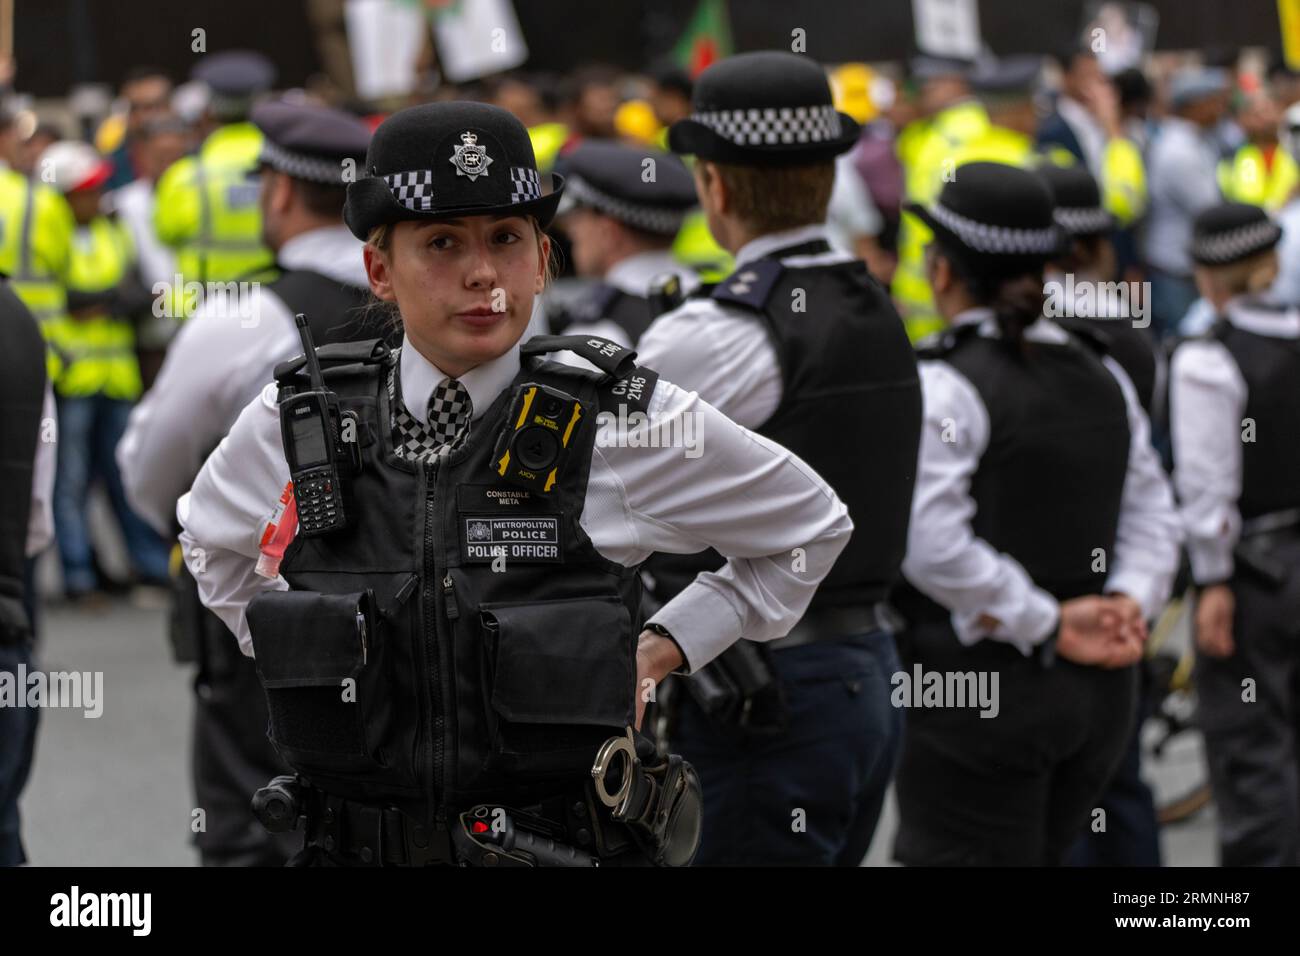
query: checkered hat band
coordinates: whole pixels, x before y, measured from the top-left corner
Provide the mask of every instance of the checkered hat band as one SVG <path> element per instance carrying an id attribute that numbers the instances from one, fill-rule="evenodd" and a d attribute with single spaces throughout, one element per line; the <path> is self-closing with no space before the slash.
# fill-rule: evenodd
<path id="1" fill-rule="evenodd" d="M 541 198 L 541 189 L 540 176 L 537 170 L 524 167 L 511 166 L 510 170 L 511 192 L 511 203 L 521 203 Z"/>
<path id="2" fill-rule="evenodd" d="M 1059 249 L 1059 235 L 1055 227 L 1040 229 L 1019 229 L 981 223 L 958 214 L 937 203 L 926 210 L 936 221 L 955 234 L 966 246 L 980 253 L 1018 255 L 1037 254 L 1050 255 Z"/>
<path id="3" fill-rule="evenodd" d="M 268 140 L 264 140 L 259 156 L 259 161 L 269 165 L 276 170 L 298 179 L 330 185 L 344 186 L 348 183 L 344 178 L 344 168 L 342 162 L 319 158 L 291 152 L 282 148 Z"/>
<path id="4" fill-rule="evenodd" d="M 838 139 L 842 132 L 840 116 L 832 104 L 815 106 L 777 107 L 695 112 L 691 118 L 739 146 L 770 146 L 826 142 Z"/>
<path id="5" fill-rule="evenodd" d="M 1102 207 L 1057 207 L 1053 213 L 1053 219 L 1070 234 L 1089 234 L 1109 230 L 1113 224 L 1112 216 Z"/>
<path id="6" fill-rule="evenodd" d="M 1227 263 L 1236 261 L 1271 248 L 1280 236 L 1281 229 L 1275 222 L 1268 220 L 1253 223 L 1227 231 L 1196 239 L 1193 244 L 1192 251 L 1193 258 L 1208 263 Z"/>
<path id="7" fill-rule="evenodd" d="M 676 210 L 636 204 L 613 197 L 601 191 L 579 176 L 571 174 L 566 180 L 566 193 L 576 201 L 595 208 L 602 212 L 630 225 L 649 232 L 666 235 L 674 235 L 678 232 L 685 217 L 685 210 Z"/>
<path id="8" fill-rule="evenodd" d="M 409 210 L 417 212 L 432 212 L 434 208 L 432 187 L 433 179 L 433 170 L 417 170 L 383 175 L 382 178 L 389 188 L 395 200 Z"/>

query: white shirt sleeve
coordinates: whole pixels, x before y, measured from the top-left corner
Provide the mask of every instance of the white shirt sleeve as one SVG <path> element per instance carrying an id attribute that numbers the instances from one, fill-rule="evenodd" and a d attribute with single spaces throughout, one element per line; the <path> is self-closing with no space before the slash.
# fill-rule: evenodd
<path id="1" fill-rule="evenodd" d="M 170 536 L 177 499 L 187 490 L 204 461 L 264 382 L 277 362 L 300 351 L 291 319 L 279 298 L 259 293 L 251 311 L 244 307 L 245 317 L 214 300 L 184 323 L 170 347 L 156 381 L 132 412 L 116 454 L 130 505 L 161 534 Z"/>
<path id="2" fill-rule="evenodd" d="M 652 397 L 646 423 L 626 432 L 610 431 L 598 436 L 582 525 L 601 554 L 630 567 L 654 552 L 691 553 L 711 547 L 730 560 L 716 572 L 702 574 L 652 618 L 673 634 L 694 672 L 742 637 L 762 642 L 786 635 L 805 612 L 817 587 L 847 543 L 853 527 L 845 505 L 815 471 L 790 451 L 736 424 L 693 392 L 687 392 L 661 379 Z M 620 516 L 611 515 L 607 502 L 612 484 L 620 500 Z M 659 435 L 658 447 L 636 440 L 640 436 Z"/>
<path id="3" fill-rule="evenodd" d="M 1119 384 L 1125 398 L 1131 439 L 1113 557 L 1105 587 L 1106 592 L 1122 592 L 1137 601 L 1148 620 L 1156 619 L 1168 600 L 1178 566 L 1182 532 L 1170 485 L 1150 440 L 1150 427 L 1131 380 L 1118 364 L 1107 355 L 1103 362 Z"/>
<path id="4" fill-rule="evenodd" d="M 289 588 L 284 578 L 266 579 L 255 573 L 262 530 L 273 514 L 280 495 L 290 478 L 281 440 L 276 385 L 270 384 L 244 409 L 229 432 L 203 466 L 190 491 L 179 499 L 175 512 L 182 527 L 180 538 L 186 562 L 197 584 L 202 603 L 219 616 L 237 638 L 243 653 L 253 656 L 252 643 L 244 612 L 250 600 L 261 590 Z"/>
<path id="5" fill-rule="evenodd" d="M 748 428 L 758 428 L 774 414 L 782 398 L 782 381 L 777 356 L 758 317 L 727 309 L 708 299 L 691 300 L 655 320 L 637 343 L 638 363 L 655 371 L 681 388 L 707 396 L 710 404 L 734 421 Z"/>
<path id="6" fill-rule="evenodd" d="M 34 457 L 33 478 L 25 552 L 28 557 L 36 556 L 52 543 L 54 536 L 54 526 L 52 502 L 57 460 L 57 409 L 51 385 L 47 380 L 43 401 L 41 421 Z"/>
<path id="7" fill-rule="evenodd" d="M 918 470 L 903 574 L 916 588 L 952 612 L 952 624 L 959 640 L 967 646 L 987 637 L 1011 643 L 1026 654 L 1052 632 L 1059 612 L 1058 602 L 1049 594 L 1035 585 L 1023 567 L 1013 557 L 1000 552 L 975 535 L 971 525 L 976 509 L 969 487 L 989 440 L 988 413 L 972 384 L 945 361 L 922 361 L 919 366 L 923 397 L 923 418 Z M 1000 622 L 992 634 L 978 624 L 981 615 L 988 615 Z"/>
<path id="8" fill-rule="evenodd" d="M 1203 582 L 1222 581 L 1233 574 L 1233 550 L 1240 535 L 1241 519 L 1237 505 L 1242 489 L 1242 421 L 1247 399 L 1247 387 L 1229 351 L 1217 340 L 1189 341 L 1178 348 L 1171 363 L 1170 396 L 1171 434 L 1175 466 L 1174 481 L 1181 505 L 1181 515 L 1194 581 Z"/>

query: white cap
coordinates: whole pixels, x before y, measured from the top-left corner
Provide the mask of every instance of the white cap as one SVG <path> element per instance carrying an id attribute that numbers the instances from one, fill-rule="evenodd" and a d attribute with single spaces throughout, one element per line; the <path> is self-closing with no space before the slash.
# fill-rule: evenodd
<path id="1" fill-rule="evenodd" d="M 112 164 L 90 145 L 79 141 L 60 141 L 50 145 L 41 154 L 36 167 L 36 175 L 39 180 L 50 184 L 64 194 L 101 185 L 112 174 Z"/>

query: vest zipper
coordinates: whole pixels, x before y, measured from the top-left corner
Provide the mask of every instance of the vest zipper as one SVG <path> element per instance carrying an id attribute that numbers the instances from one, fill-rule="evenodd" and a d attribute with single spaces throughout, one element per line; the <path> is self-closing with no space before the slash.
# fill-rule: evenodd
<path id="1" fill-rule="evenodd" d="M 445 809 L 442 804 L 444 712 L 446 702 L 442 682 L 441 664 L 437 641 L 438 612 L 435 587 L 437 576 L 434 526 L 438 519 L 434 491 L 436 484 L 436 461 L 426 466 L 426 506 L 424 540 L 424 585 L 423 592 L 426 627 L 424 649 L 428 676 L 430 753 L 428 781 L 430 794 L 435 810 L 435 819 L 439 825 L 445 826 Z M 433 699 L 436 687 L 438 695 L 436 708 Z"/>
<path id="2" fill-rule="evenodd" d="M 448 619 L 453 621 L 459 619 L 459 610 L 455 595 L 454 587 L 452 579 L 449 573 L 444 576 L 442 584 L 444 593 L 444 602 Z"/>

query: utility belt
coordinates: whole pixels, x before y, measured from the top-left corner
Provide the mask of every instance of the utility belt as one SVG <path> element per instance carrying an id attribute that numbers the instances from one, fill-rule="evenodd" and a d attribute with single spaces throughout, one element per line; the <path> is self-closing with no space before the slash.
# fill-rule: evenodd
<path id="1" fill-rule="evenodd" d="M 873 604 L 820 608 L 809 611 L 785 637 L 764 644 L 741 639 L 699 671 L 684 680 L 687 692 L 704 713 L 720 728 L 750 739 L 772 738 L 785 732 L 790 719 L 783 687 L 773 665 L 772 654 L 813 643 L 836 643 L 877 631 L 888 634 L 901 630 L 901 619 L 885 601 Z"/>
<path id="2" fill-rule="evenodd" d="M 1277 547 L 1285 541 L 1294 541 L 1300 534 L 1300 507 L 1260 515 L 1244 521 L 1239 540 L 1234 549 L 1234 560 L 1239 571 L 1251 574 L 1271 589 L 1278 589 L 1286 582 L 1291 572 L 1291 566 L 1275 556 Z"/>
<path id="3" fill-rule="evenodd" d="M 429 865 L 510 866 L 690 865 L 699 843 L 702 820 L 701 788 L 693 767 L 678 756 L 670 755 L 651 764 L 641 762 L 630 727 L 626 736 L 612 738 L 598 751 L 590 780 L 582 789 L 521 808 L 484 803 L 449 815 L 449 829 L 420 822 L 395 807 L 380 807 L 349 800 L 311 786 L 299 776 L 278 776 L 253 796 L 253 812 L 270 832 L 289 832 L 305 822 L 306 844 L 359 865 L 425 866 Z"/>

